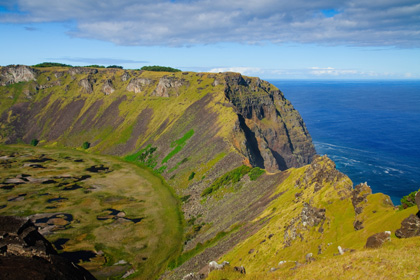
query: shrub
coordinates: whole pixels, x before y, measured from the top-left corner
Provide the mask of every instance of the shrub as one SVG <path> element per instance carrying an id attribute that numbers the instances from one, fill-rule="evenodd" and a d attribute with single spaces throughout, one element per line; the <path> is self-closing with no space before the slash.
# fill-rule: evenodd
<path id="1" fill-rule="evenodd" d="M 249 175 L 251 181 L 255 181 L 257 179 L 263 174 L 266 172 L 262 169 L 258 167 L 256 167 L 254 168 L 250 171 L 248 175 Z"/>
<path id="2" fill-rule="evenodd" d="M 115 65 L 111 65 L 106 67 L 107 68 L 112 68 L 123 69 L 123 67 L 121 66 Z"/>
<path id="3" fill-rule="evenodd" d="M 143 66 L 140 70 L 152 71 L 165 72 L 181 72 L 181 70 L 170 67 L 163 66 L 159 66 L 155 65 L 156 66 Z"/>
<path id="4" fill-rule="evenodd" d="M 30 143 L 30 145 L 35 146 L 37 146 L 39 142 L 39 140 L 37 139 L 32 139 Z"/>
<path id="5" fill-rule="evenodd" d="M 73 67 L 72 65 L 62 64 L 63 63 L 48 62 L 44 62 L 39 64 L 33 65 L 33 67 Z"/>
<path id="6" fill-rule="evenodd" d="M 399 208 L 400 209 L 405 209 L 416 205 L 415 200 L 415 198 L 417 191 L 415 191 L 405 196 L 401 199 L 401 204 Z"/>
<path id="7" fill-rule="evenodd" d="M 195 176 L 195 172 L 192 172 L 189 177 L 188 179 L 189 181 L 193 179 Z"/>
<path id="8" fill-rule="evenodd" d="M 85 142 L 82 144 L 82 148 L 85 149 L 91 148 L 90 147 L 90 143 L 89 142 Z"/>

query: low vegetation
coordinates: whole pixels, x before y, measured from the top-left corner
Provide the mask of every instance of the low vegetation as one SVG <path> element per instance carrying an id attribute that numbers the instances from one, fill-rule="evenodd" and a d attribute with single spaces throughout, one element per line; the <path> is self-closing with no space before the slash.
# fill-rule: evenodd
<path id="1" fill-rule="evenodd" d="M 32 66 L 35 67 L 41 68 L 46 67 L 74 67 L 71 65 L 61 63 L 49 62 L 45 62 L 38 64 Z"/>
<path id="2" fill-rule="evenodd" d="M 182 218 L 178 204 L 170 189 L 161 179 L 145 169 L 120 160 L 114 157 L 94 155 L 74 150 L 48 149 L 23 145 L 9 146 L 0 146 L 0 179 L 0 215 L 27 216 L 37 214 L 51 218 L 48 223 L 53 229 L 46 236 L 56 247 L 59 252 L 69 256 L 77 257 L 74 261 L 79 263 L 79 258 L 84 260 L 80 264 L 89 270 L 99 279 L 120 278 L 124 273 L 132 268 L 136 271 L 134 278 L 141 276 L 142 279 L 155 279 L 164 271 L 169 261 L 179 255 L 182 247 Z M 46 222 L 40 222 L 42 230 Z"/>
<path id="3" fill-rule="evenodd" d="M 416 205 L 415 198 L 417 191 L 415 191 L 405 196 L 401 199 L 401 205 L 398 207 L 401 209 L 405 209 L 409 207 L 412 207 Z"/>
<path id="4" fill-rule="evenodd" d="M 181 72 L 181 70 L 180 69 L 172 68 L 173 67 L 160 66 L 154 65 L 156 66 L 143 66 L 140 70 L 150 71 L 165 72 Z"/>

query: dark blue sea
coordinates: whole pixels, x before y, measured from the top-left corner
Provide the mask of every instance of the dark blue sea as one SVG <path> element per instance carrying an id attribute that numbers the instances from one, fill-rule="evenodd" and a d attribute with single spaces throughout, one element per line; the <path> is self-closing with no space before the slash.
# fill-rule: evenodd
<path id="1" fill-rule="evenodd" d="M 374 192 L 381 192 L 390 196 L 395 205 L 399 205 L 401 197 L 420 188 L 420 81 L 306 81 L 296 80 L 290 81 L 271 80 L 270 82 L 279 88 L 301 114 L 311 135 L 318 154 L 326 154 L 335 162 L 338 169 L 350 177 L 355 185 L 362 182 L 367 182 Z"/>

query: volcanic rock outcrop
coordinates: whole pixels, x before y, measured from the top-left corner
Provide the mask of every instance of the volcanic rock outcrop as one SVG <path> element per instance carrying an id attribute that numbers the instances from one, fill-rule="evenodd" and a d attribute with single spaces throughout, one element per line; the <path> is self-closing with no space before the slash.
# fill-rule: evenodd
<path id="1" fill-rule="evenodd" d="M 0 216 L 0 278 L 12 280 L 16 279 L 41 279 L 49 280 L 57 279 L 62 280 L 95 279 L 87 270 L 59 256 L 52 246 L 37 230 L 33 223 L 29 220 L 25 218 L 6 216 Z"/>

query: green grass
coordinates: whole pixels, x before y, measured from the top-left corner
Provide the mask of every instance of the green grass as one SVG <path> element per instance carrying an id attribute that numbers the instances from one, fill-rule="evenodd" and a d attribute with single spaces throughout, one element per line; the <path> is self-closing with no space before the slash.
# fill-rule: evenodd
<path id="1" fill-rule="evenodd" d="M 169 160 L 175 155 L 180 152 L 185 145 L 186 145 L 186 141 L 190 139 L 194 134 L 194 130 L 192 129 L 185 133 L 184 136 L 177 140 L 171 143 L 171 147 L 174 147 L 174 149 L 163 159 L 161 163 L 163 164 L 167 162 Z"/>
<path id="2" fill-rule="evenodd" d="M 251 181 L 255 181 L 256 180 L 262 175 L 265 173 L 265 170 L 262 169 L 258 167 L 254 167 L 248 174 L 250 178 Z"/>
<path id="3" fill-rule="evenodd" d="M 212 183 L 210 187 L 204 189 L 201 195 L 203 197 L 215 192 L 220 188 L 229 184 L 239 182 L 242 178 L 242 177 L 250 172 L 252 168 L 248 166 L 243 165 L 230 171 L 226 173 L 217 179 Z"/>

